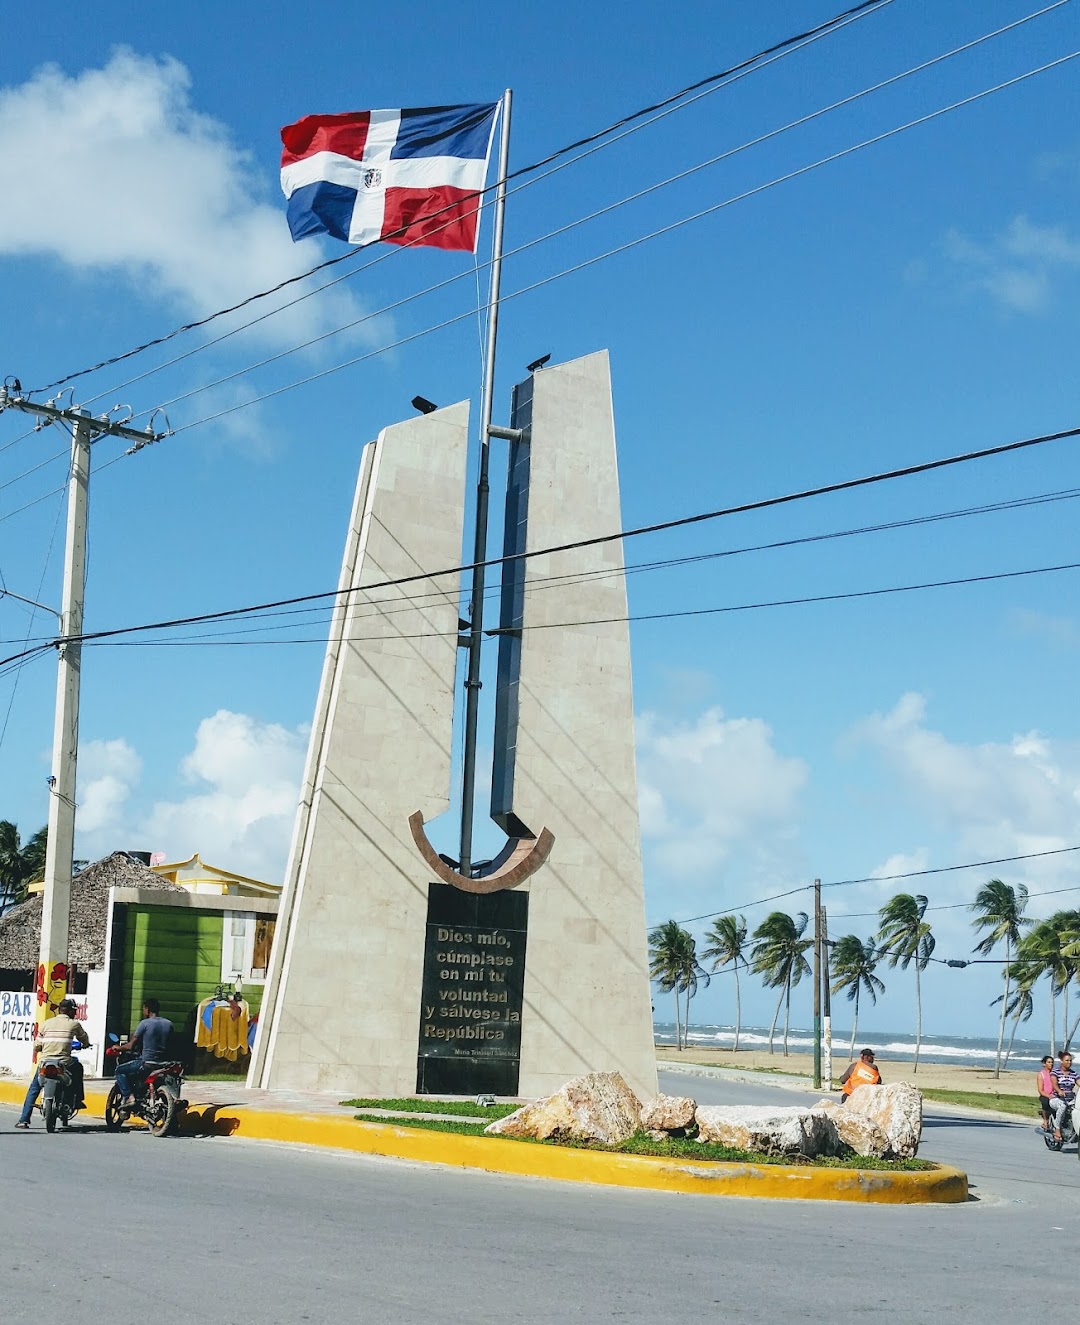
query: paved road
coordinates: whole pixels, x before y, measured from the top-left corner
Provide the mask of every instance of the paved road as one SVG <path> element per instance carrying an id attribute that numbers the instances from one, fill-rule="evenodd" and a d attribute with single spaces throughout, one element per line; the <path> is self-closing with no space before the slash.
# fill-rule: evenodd
<path id="1" fill-rule="evenodd" d="M 855 1302 L 860 1314 L 906 1322 L 971 1321 L 999 1325 L 1064 1309 L 1080 1212 L 1080 1167 L 1074 1154 L 1050 1155 L 1029 1127 L 931 1115 L 926 1137 L 927 1153 L 968 1167 L 979 1199 L 964 1207 L 894 1208 L 673 1196 L 505 1178 L 234 1140 L 155 1139 L 141 1132 L 114 1136 L 88 1124 L 61 1135 L 12 1132 L 15 1112 L 0 1107 L 0 1316 L 5 1324 L 52 1319 L 82 1325 L 341 1325 L 448 1325 L 460 1322 L 835 1322 Z M 791 1102 L 799 1097 L 773 1088 L 694 1078 L 690 1094 L 714 1102 Z M 688 1078 L 665 1073 L 665 1088 L 685 1090 Z M 53 1230 L 66 1232 L 45 1256 Z"/>

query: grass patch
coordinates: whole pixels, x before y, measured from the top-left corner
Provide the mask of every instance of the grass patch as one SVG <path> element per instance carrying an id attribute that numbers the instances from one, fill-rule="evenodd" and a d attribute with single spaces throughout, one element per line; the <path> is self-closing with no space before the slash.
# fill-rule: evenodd
<path id="1" fill-rule="evenodd" d="M 357 1109 L 378 1109 L 401 1113 L 433 1113 L 458 1115 L 470 1118 L 483 1117 L 493 1121 L 516 1111 L 521 1106 L 513 1104 L 497 1104 L 487 1107 L 476 1104 L 474 1100 L 455 1100 L 421 1099 L 409 1097 L 396 1099 L 360 1098 L 341 1101 L 342 1107 Z"/>
<path id="2" fill-rule="evenodd" d="M 684 1063 L 689 1066 L 696 1066 L 723 1071 L 737 1071 L 742 1073 L 773 1074 L 812 1079 L 812 1074 L 783 1067 L 755 1067 L 733 1063 L 725 1064 L 685 1058 L 673 1050 L 670 1055 L 658 1056 L 658 1066 L 670 1062 Z"/>
<path id="3" fill-rule="evenodd" d="M 928 1088 L 924 1089 L 920 1087 L 921 1093 L 928 1099 L 940 1102 L 956 1104 L 972 1108 L 1012 1114 L 1024 1117 L 1034 1122 L 1038 1121 L 1038 1111 L 1036 1103 L 1027 1097 L 1013 1094 L 971 1092 L 939 1088 Z"/>
<path id="4" fill-rule="evenodd" d="M 530 1138 L 502 1138 L 531 1144 L 552 1145 L 616 1154 L 638 1155 L 698 1162 L 752 1163 L 762 1165 L 799 1165 L 845 1169 L 913 1172 L 934 1169 L 934 1163 L 922 1160 L 889 1161 L 860 1156 L 819 1158 L 814 1160 L 785 1156 L 772 1156 L 711 1143 L 702 1144 L 692 1139 L 678 1138 L 656 1141 L 644 1132 L 639 1132 L 619 1145 L 606 1145 L 596 1142 L 537 1141 Z M 459 1135 L 484 1136 L 485 1124 L 454 1121 L 441 1121 L 415 1117 L 385 1120 L 395 1126 L 406 1126 Z M 375 1121 L 369 1117 L 358 1116 L 356 1121 L 367 1122 Z"/>

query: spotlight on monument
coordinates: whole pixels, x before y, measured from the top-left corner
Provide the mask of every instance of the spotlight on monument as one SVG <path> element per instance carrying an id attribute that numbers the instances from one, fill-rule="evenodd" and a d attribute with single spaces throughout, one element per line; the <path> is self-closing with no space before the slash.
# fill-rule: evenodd
<path id="1" fill-rule="evenodd" d="M 411 401 L 412 406 L 422 414 L 426 415 L 436 411 L 439 407 L 434 403 L 417 394 Z"/>
<path id="2" fill-rule="evenodd" d="M 550 353 L 535 360 L 527 365 L 527 371 L 532 373 L 544 367 L 550 361 L 551 355 Z"/>

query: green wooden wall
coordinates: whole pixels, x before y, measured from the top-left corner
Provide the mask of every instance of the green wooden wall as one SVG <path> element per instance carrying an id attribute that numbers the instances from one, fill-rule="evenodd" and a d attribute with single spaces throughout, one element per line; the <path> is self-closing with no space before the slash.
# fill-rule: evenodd
<path id="1" fill-rule="evenodd" d="M 183 908 L 128 905 L 125 937 L 123 1010 L 128 1014 L 128 1034 L 140 1020 L 143 998 L 156 996 L 161 1004 L 161 1011 L 180 1031 L 192 1009 L 203 998 L 212 994 L 221 980 L 224 915 Z"/>

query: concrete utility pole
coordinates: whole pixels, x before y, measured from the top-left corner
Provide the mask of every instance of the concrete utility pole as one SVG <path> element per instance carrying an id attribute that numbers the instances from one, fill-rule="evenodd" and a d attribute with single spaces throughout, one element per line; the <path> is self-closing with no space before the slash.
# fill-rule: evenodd
<path id="1" fill-rule="evenodd" d="M 822 1011 L 821 1006 L 822 984 L 822 956 L 823 952 L 821 890 L 820 879 L 814 879 L 814 937 L 813 960 L 813 1006 L 814 1028 L 814 1089 L 820 1091 L 822 1082 Z"/>
<path id="2" fill-rule="evenodd" d="M 830 963 L 830 950 L 829 946 L 826 908 L 821 907 L 822 986 L 823 1014 L 823 1060 L 822 1073 L 824 1089 L 832 1091 L 832 1037 L 831 1014 Z"/>
<path id="3" fill-rule="evenodd" d="M 51 773 L 49 779 L 50 799 L 37 985 L 37 1024 L 56 1013 L 58 1003 L 68 991 L 68 937 L 76 804 L 75 800 L 85 576 L 88 489 L 91 443 L 105 433 L 143 444 L 159 438 L 153 431 L 130 428 L 106 415 L 95 417 L 79 407 L 61 409 L 50 403 L 40 405 L 23 398 L 18 383 L 0 388 L 0 412 L 9 407 L 72 428 L 63 591 L 58 649 L 58 670 Z"/>

